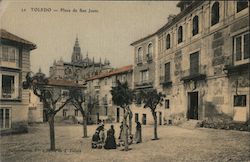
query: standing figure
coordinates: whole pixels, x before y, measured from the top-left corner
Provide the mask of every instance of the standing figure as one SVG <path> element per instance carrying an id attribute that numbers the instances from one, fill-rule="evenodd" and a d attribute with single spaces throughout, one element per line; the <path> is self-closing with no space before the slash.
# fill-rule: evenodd
<path id="1" fill-rule="evenodd" d="M 92 148 L 95 148 L 93 149 L 98 148 L 99 143 L 100 145 L 100 140 L 99 133 L 97 130 L 92 137 Z"/>
<path id="2" fill-rule="evenodd" d="M 123 129 L 123 122 L 121 122 L 119 135 L 118 139 L 121 139 L 121 137 Z"/>
<path id="3" fill-rule="evenodd" d="M 112 124 L 111 127 L 107 132 L 107 139 L 106 137 L 104 148 L 107 149 L 116 149 L 116 145 L 115 134 L 114 126 Z"/>
<path id="4" fill-rule="evenodd" d="M 141 123 L 139 122 L 137 122 L 136 129 L 135 137 L 136 143 L 141 143 L 142 142 L 142 138 L 141 135 L 142 137 L 141 130 Z"/>
<path id="5" fill-rule="evenodd" d="M 100 130 L 100 134 L 99 132 L 100 136 L 101 142 L 103 145 L 105 141 L 105 131 L 104 126 L 103 124 Z"/>

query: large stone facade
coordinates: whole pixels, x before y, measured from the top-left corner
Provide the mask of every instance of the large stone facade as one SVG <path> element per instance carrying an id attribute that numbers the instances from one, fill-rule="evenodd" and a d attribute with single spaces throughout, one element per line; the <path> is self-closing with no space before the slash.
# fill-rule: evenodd
<path id="1" fill-rule="evenodd" d="M 36 49 L 36 45 L 17 36 L 5 30 L 1 29 L 1 33 L 0 58 L 0 80 L 1 84 L 0 93 L 0 126 L 1 133 L 22 132 L 27 131 L 28 117 L 29 95 L 29 91 L 22 89 L 22 83 L 25 79 L 26 74 L 30 71 L 30 51 Z"/>
<path id="2" fill-rule="evenodd" d="M 166 95 L 164 107 L 159 107 L 158 111 L 164 113 L 162 116 L 165 123 L 171 122 L 176 123 L 189 119 L 205 120 L 209 118 L 215 118 L 218 116 L 227 116 L 236 121 L 245 122 L 250 119 L 249 100 L 249 37 L 249 2 L 245 1 L 241 2 L 235 1 L 199 1 L 189 2 L 181 1 L 177 4 L 182 10 L 177 16 L 169 18 L 168 23 L 150 36 L 137 41 L 132 44 L 135 48 L 135 52 L 134 56 L 138 56 L 138 48 L 145 42 L 150 42 L 153 37 L 157 40 L 154 46 L 159 48 L 155 52 L 154 60 L 155 68 L 155 73 L 151 73 L 154 77 L 154 87 Z M 134 84 L 140 75 L 141 70 L 134 70 Z M 149 62 L 142 65 L 148 66 Z M 144 51 L 143 55 L 147 55 Z M 136 69 L 138 65 L 134 65 Z"/>

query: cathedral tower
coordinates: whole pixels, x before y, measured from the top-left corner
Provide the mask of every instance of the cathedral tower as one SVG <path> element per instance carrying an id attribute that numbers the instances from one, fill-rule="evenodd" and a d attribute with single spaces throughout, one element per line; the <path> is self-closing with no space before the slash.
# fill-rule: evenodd
<path id="1" fill-rule="evenodd" d="M 75 44 L 74 46 L 72 55 L 71 60 L 72 63 L 77 63 L 82 62 L 82 58 L 81 49 L 79 45 L 78 37 L 76 37 Z"/>

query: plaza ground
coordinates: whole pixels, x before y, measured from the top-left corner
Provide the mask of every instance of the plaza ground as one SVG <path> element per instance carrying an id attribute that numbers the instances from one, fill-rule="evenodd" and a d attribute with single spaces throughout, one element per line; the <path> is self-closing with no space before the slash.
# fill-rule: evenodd
<path id="1" fill-rule="evenodd" d="M 17 161 L 28 162 L 78 162 L 82 161 L 87 162 L 155 162 L 178 161 L 250 161 L 250 133 L 241 131 L 223 130 L 209 129 L 203 128 L 189 129 L 173 126 L 160 126 L 158 129 L 160 140 L 154 141 L 151 140 L 153 133 L 153 126 L 143 126 L 142 133 L 142 137 L 143 143 L 130 145 L 131 151 L 123 152 L 119 146 L 117 150 L 91 149 L 91 137 L 87 138 L 82 138 L 82 125 L 61 125 L 56 126 L 56 144 L 57 152 L 52 152 L 48 151 L 49 145 L 49 129 L 47 124 L 33 125 L 29 129 L 29 133 L 25 134 L 6 136 L 1 137 L 0 144 L 1 162 L 13 162 Z M 88 127 L 88 135 L 92 136 L 97 126 L 93 125 Z M 117 138 L 119 133 L 119 125 L 115 124 L 116 136 Z M 111 126 L 105 125 L 106 130 Z"/>

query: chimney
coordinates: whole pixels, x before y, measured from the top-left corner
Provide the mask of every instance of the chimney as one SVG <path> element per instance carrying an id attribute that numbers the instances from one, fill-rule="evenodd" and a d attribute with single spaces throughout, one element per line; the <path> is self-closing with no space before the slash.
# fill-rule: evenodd
<path id="1" fill-rule="evenodd" d="M 168 22 L 170 22 L 174 19 L 176 15 L 172 14 L 171 13 L 168 17 Z"/>

